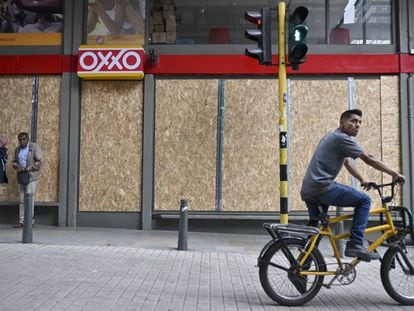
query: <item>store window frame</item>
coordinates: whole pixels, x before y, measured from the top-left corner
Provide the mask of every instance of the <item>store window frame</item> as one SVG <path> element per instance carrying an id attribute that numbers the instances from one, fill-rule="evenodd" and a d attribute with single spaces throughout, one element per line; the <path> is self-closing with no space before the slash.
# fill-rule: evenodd
<path id="1" fill-rule="evenodd" d="M 78 5 L 74 8 L 72 1 L 65 0 L 63 37 L 61 46 L 0 46 L 0 55 L 35 55 L 48 54 L 52 55 L 67 54 L 76 50 L 75 44 L 79 41 L 86 42 L 86 34 L 87 8 L 88 0 L 83 0 L 82 5 Z M 370 45 L 372 44 L 350 45 L 314 44 L 308 44 L 309 48 L 309 54 L 369 54 L 373 53 L 377 54 L 398 53 L 397 49 L 400 45 L 399 38 L 396 34 L 401 26 L 397 17 L 398 13 L 396 10 L 401 9 L 400 3 L 402 0 L 391 1 L 391 13 L 392 22 L 391 27 L 392 43 L 388 45 Z M 185 55 L 231 55 L 244 54 L 245 48 L 249 45 L 241 44 L 199 44 L 191 45 L 153 44 L 149 43 L 149 31 L 150 19 L 149 0 L 146 0 L 146 18 L 145 22 L 146 28 L 144 46 L 146 50 L 150 49 L 154 49 L 160 54 Z M 75 20 L 79 19 L 79 10 L 82 6 L 83 12 L 83 33 L 78 33 L 72 30 L 80 27 L 74 27 Z M 410 32 L 409 43 L 410 50 L 414 53 L 414 42 L 412 34 Z M 330 29 L 329 20 L 329 15 L 325 13 L 326 23 L 326 32 L 328 35 Z M 408 2 L 409 12 L 414 12 L 414 4 Z M 407 25 L 411 27 L 414 23 L 414 16 L 411 16 Z M 277 46 L 275 43 L 272 47 L 272 54 L 277 54 Z M 325 8 L 328 13 L 329 7 L 329 1 L 335 0 L 328 0 L 325 4 Z M 244 32 L 244 29 L 239 30 Z"/>
<path id="2" fill-rule="evenodd" d="M 327 37 L 325 44 L 308 44 L 309 48 L 309 54 L 381 54 L 396 53 L 399 45 L 397 41 L 399 39 L 396 35 L 398 26 L 397 13 L 396 11 L 399 7 L 395 1 L 391 1 L 391 44 L 353 44 L 345 45 L 329 44 Z M 185 45 L 165 44 L 153 44 L 149 42 L 150 16 L 150 1 L 147 0 L 146 21 L 146 49 L 155 49 L 160 54 L 183 55 L 213 55 L 244 54 L 244 49 L 250 45 L 244 44 L 189 44 Z M 329 14 L 325 14 L 325 36 L 328 37 L 331 29 L 330 25 Z M 272 54 L 277 54 L 278 49 L 277 44 L 272 44 Z M 327 0 L 325 3 L 325 12 L 329 12 L 330 1 L 335 0 Z M 239 30 L 244 32 L 244 29 Z"/>

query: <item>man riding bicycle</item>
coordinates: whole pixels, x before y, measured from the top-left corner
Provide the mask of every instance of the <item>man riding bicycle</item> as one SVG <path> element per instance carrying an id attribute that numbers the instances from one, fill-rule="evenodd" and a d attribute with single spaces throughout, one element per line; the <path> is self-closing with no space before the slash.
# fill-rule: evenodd
<path id="1" fill-rule="evenodd" d="M 320 141 L 313 155 L 303 180 L 301 191 L 302 200 L 306 203 L 310 219 L 310 225 L 316 226 L 319 213 L 319 205 L 326 215 L 330 205 L 341 207 L 354 207 L 354 215 L 350 231 L 351 235 L 345 249 L 345 256 L 359 258 L 366 261 L 379 259 L 379 254 L 368 252 L 363 243 L 365 229 L 369 220 L 369 212 L 371 205 L 371 200 L 369 196 L 349 186 L 334 182 L 344 164 L 350 174 L 358 180 L 363 188 L 367 188 L 370 181 L 365 179 L 353 164 L 352 159 L 360 158 L 364 162 L 377 170 L 388 174 L 392 177 L 394 182 L 405 182 L 405 177 L 391 168 L 374 156 L 366 152 L 356 142 L 355 138 L 359 132 L 362 120 L 362 111 L 358 109 L 346 110 L 341 115 L 339 128 L 325 135 Z"/>

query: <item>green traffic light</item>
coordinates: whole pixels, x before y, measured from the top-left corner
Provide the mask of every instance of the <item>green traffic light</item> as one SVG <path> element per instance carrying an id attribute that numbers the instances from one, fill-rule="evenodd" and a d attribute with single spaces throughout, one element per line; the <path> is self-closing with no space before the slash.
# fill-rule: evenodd
<path id="1" fill-rule="evenodd" d="M 288 59 L 291 66 L 293 70 L 299 70 L 299 65 L 306 62 L 306 55 L 308 51 L 308 47 L 306 43 L 306 38 L 310 29 L 304 24 L 309 12 L 307 8 L 302 6 L 298 6 L 289 17 L 289 25 L 288 44 L 289 42 L 288 51 Z"/>
<path id="2" fill-rule="evenodd" d="M 309 30 L 307 26 L 302 24 L 295 26 L 290 33 L 290 40 L 295 43 L 303 41 L 308 33 Z"/>

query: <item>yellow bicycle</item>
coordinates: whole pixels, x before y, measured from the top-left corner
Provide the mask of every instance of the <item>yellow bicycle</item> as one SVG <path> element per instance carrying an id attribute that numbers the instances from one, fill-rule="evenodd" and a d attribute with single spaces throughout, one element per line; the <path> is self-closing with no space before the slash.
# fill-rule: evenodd
<path id="1" fill-rule="evenodd" d="M 350 262 L 343 262 L 336 241 L 348 238 L 350 233 L 342 233 L 335 235 L 331 226 L 351 218 L 354 214 L 348 214 L 335 217 L 325 216 L 320 208 L 319 227 L 304 226 L 291 224 L 283 224 L 265 223 L 264 227 L 273 238 L 265 245 L 258 258 L 258 263 L 260 279 L 262 286 L 269 297 L 281 305 L 292 306 L 303 305 L 315 297 L 323 286 L 329 288 L 333 285 L 349 285 L 356 279 L 356 267 L 362 260 L 354 257 Z M 380 233 L 376 239 L 369 243 L 368 251 L 377 252 L 378 247 L 382 246 L 388 248 L 381 259 L 381 281 L 388 294 L 397 302 L 404 305 L 414 305 L 414 244 L 413 221 L 411 212 L 405 207 L 388 205 L 394 198 L 395 183 L 381 184 L 370 183 L 370 187 L 377 190 L 382 202 L 382 207 L 370 210 L 370 215 L 379 215 L 379 224 L 367 227 L 365 233 Z M 335 262 L 327 264 L 318 247 L 320 241 L 324 235 L 328 238 L 334 254 Z M 329 277 L 328 281 L 324 283 L 324 277 Z"/>

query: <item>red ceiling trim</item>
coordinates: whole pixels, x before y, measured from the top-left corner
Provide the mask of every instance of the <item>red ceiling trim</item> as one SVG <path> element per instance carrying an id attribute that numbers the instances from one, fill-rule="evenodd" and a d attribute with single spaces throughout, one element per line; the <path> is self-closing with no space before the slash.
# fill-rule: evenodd
<path id="1" fill-rule="evenodd" d="M 414 73 L 414 55 L 408 54 L 401 54 L 400 57 L 400 63 L 401 73 Z"/>
<path id="2" fill-rule="evenodd" d="M 201 74 L 237 74 L 241 75 L 262 74 L 272 75 L 277 74 L 278 70 L 277 66 L 260 66 L 257 61 L 244 55 L 160 55 L 158 65 L 151 67 L 147 67 L 145 71 L 148 74 L 171 74 L 178 75 Z M 306 63 L 300 66 L 300 70 L 293 72 L 289 66 L 288 73 L 301 74 L 392 74 L 399 73 L 399 56 L 396 54 L 365 54 L 363 55 L 308 55 Z M 277 56 L 273 56 L 273 63 L 277 62 Z"/>
<path id="3" fill-rule="evenodd" d="M 16 74 L 61 74 L 63 71 L 63 62 L 67 63 L 66 57 L 61 55 L 0 55 L 0 74 L 6 75 L 7 74 L 13 75 Z"/>
<path id="4" fill-rule="evenodd" d="M 146 65 L 145 74 L 168 75 L 277 75 L 278 71 L 277 66 L 261 66 L 255 60 L 244 55 L 160 55 L 158 62 L 155 66 Z M 299 74 L 385 74 L 414 73 L 414 55 L 404 54 L 344 54 L 342 55 L 308 55 L 306 63 L 300 66 L 300 70 L 294 72 L 288 67 L 288 73 Z M 65 72 L 77 72 L 77 55 L 0 55 L 0 74 L 4 75 L 25 74 L 61 74 Z M 273 55 L 273 62 L 277 63 L 277 55 Z"/>

